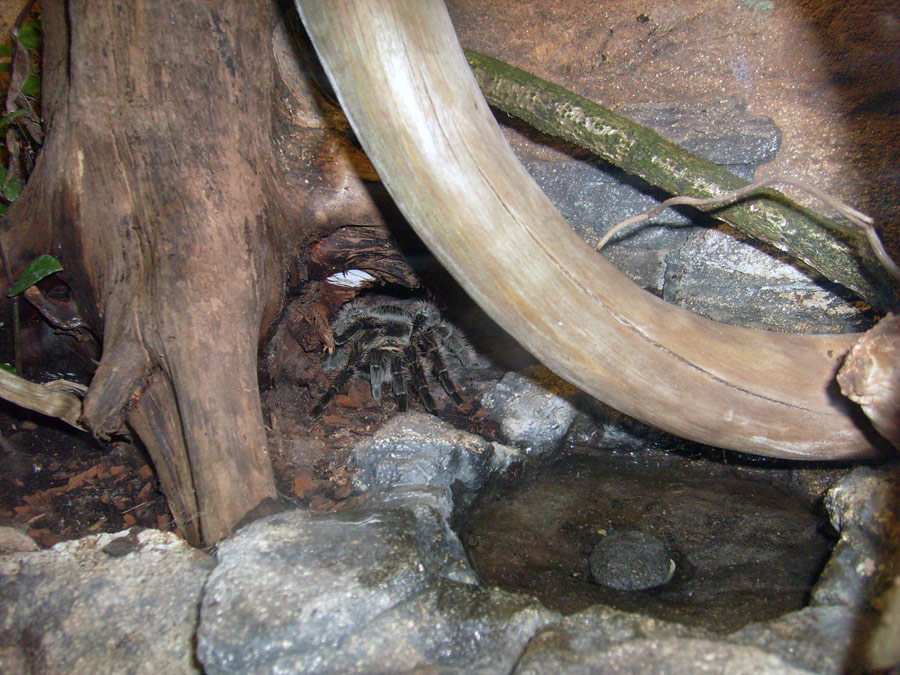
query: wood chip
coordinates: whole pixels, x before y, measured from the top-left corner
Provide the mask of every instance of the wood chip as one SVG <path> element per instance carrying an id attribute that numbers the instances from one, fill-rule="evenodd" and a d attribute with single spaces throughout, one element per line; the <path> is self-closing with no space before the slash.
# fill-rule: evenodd
<path id="1" fill-rule="evenodd" d="M 334 403 L 339 406 L 345 408 L 354 408 L 359 407 L 357 403 L 350 396 L 343 394 L 339 394 L 334 398 Z"/>
<path id="2" fill-rule="evenodd" d="M 135 501 L 141 502 L 146 500 L 150 493 L 152 489 L 152 484 L 148 482 L 143 487 L 140 491 L 135 498 Z"/>
<path id="3" fill-rule="evenodd" d="M 349 420 L 345 417 L 341 415 L 333 413 L 325 413 L 322 417 L 322 421 L 326 424 L 333 426 L 345 426 L 349 424 Z"/>
<path id="4" fill-rule="evenodd" d="M 302 470 L 294 477 L 292 490 L 295 495 L 300 498 L 304 498 L 315 487 L 316 483 L 311 472 L 308 470 Z"/>
<path id="5" fill-rule="evenodd" d="M 86 470 L 80 473 L 70 477 L 64 490 L 69 491 L 80 488 L 86 483 L 97 477 L 100 470 L 100 464 L 93 466 Z"/>

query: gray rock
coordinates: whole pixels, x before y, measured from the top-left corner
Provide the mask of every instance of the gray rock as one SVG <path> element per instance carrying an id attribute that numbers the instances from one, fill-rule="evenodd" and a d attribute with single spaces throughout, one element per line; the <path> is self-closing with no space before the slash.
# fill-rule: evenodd
<path id="1" fill-rule="evenodd" d="M 868 329 L 874 317 L 815 273 L 770 247 L 753 244 L 727 227 L 712 227 L 710 218 L 669 209 L 647 222 L 616 235 L 603 250 L 603 255 L 633 281 L 675 303 L 715 320 L 758 328 L 800 332 L 848 332 Z M 663 103 L 623 107 L 619 112 L 654 129 L 685 148 L 749 180 L 758 166 L 775 158 L 781 142 L 780 131 L 770 118 L 749 116 L 746 103 L 737 97 L 722 101 Z M 656 207 L 662 201 L 671 196 L 604 164 L 576 161 L 550 162 L 526 160 L 525 167 L 580 236 L 593 247 L 613 225 Z"/>
<path id="2" fill-rule="evenodd" d="M 693 675 L 697 673 L 740 675 L 796 675 L 814 672 L 794 667 L 779 657 L 754 647 L 730 644 L 710 639 L 675 638 L 671 639 L 638 639 L 614 645 L 600 652 L 586 655 L 584 666 L 571 672 L 643 675 L 647 673 L 664 673 L 672 675 Z M 559 672 L 552 670 L 544 672 Z"/>
<path id="3" fill-rule="evenodd" d="M 218 565 L 209 578 L 202 604 L 197 654 L 207 673 L 297 672 L 296 664 L 302 663 L 308 672 L 319 671 L 329 652 L 337 650 L 342 642 L 377 616 L 425 588 L 431 570 L 427 570 L 415 540 L 413 515 L 400 509 L 371 512 L 361 508 L 344 514 L 315 517 L 304 511 L 285 512 L 252 523 L 218 546 Z"/>
<path id="4" fill-rule="evenodd" d="M 647 186 L 621 172 L 608 166 L 576 161 L 550 162 L 532 160 L 525 162 L 525 167 L 567 221 L 589 245 L 596 246 L 605 232 L 618 222 L 654 208 L 669 195 L 648 191 Z M 691 221 L 676 211 L 668 210 L 653 221 L 653 226 L 637 228 L 618 236 L 603 249 L 603 254 L 620 270 L 642 287 L 661 292 L 665 276 L 665 258 L 668 252 L 680 246 L 686 239 Z"/>
<path id="5" fill-rule="evenodd" d="M 578 390 L 563 381 L 542 366 L 527 369 L 525 374 L 512 372 L 505 375 L 499 383 L 482 397 L 482 406 L 487 410 L 489 417 L 499 423 L 503 433 L 509 441 L 538 456 L 544 455 L 558 448 L 579 412 L 573 400 L 578 396 Z"/>
<path id="6" fill-rule="evenodd" d="M 392 672 L 414 667 L 439 666 L 467 669 L 482 664 L 513 664 L 534 631 L 558 617 L 531 598 L 454 581 L 466 560 L 461 556 L 453 570 L 445 556 L 434 552 L 448 547 L 435 544 L 434 525 L 420 525 L 421 513 L 376 499 L 348 512 L 315 517 L 302 510 L 279 514 L 253 523 L 219 546 L 219 565 L 210 577 L 203 602 L 198 640 L 198 657 L 207 672 Z M 426 507 L 427 517 L 433 521 L 441 517 Z M 448 527 L 440 536 L 456 539 Z M 463 553 L 458 541 L 450 549 Z"/>
<path id="7" fill-rule="evenodd" d="M 625 454 L 604 452 L 595 457 L 573 455 L 546 467 L 527 484 L 484 505 L 471 518 L 465 530 L 471 560 L 485 582 L 536 595 L 548 607 L 564 612 L 579 611 L 595 603 L 724 631 L 735 630 L 748 623 L 803 608 L 810 589 L 827 558 L 830 541 L 819 532 L 824 519 L 803 509 L 790 497 L 761 481 L 739 477 L 740 468 L 657 453 Z M 669 574 L 669 557 L 679 565 L 671 582 L 648 593 L 622 592 L 590 581 L 590 552 L 611 533 L 638 529 L 668 544 L 670 556 L 661 557 L 659 574 Z M 640 555 L 608 573 L 624 581 L 640 573 Z"/>
<path id="8" fill-rule="evenodd" d="M 439 580 L 435 585 L 386 612 L 345 642 L 328 669 L 337 672 L 357 672 L 361 673 L 445 669 L 451 672 L 507 673 L 512 669 L 528 642 L 539 629 L 559 619 L 559 615 L 546 609 L 533 599 L 525 595 L 510 593 L 497 588 L 487 588 Z"/>
<path id="9" fill-rule="evenodd" d="M 730 635 L 729 641 L 755 645 L 818 673 L 842 673 L 849 662 L 881 669 L 896 664 L 900 655 L 892 639 L 881 641 L 878 636 L 878 614 L 870 611 L 869 607 L 888 607 L 887 598 L 896 582 L 894 563 L 885 560 L 885 550 L 889 551 L 891 540 L 896 540 L 900 519 L 893 505 L 900 490 L 900 475 L 895 471 L 862 467 L 853 470 L 838 481 L 826 494 L 825 503 L 833 524 L 841 529 L 841 537 L 815 587 L 808 607 L 767 622 L 748 626 Z M 890 624 L 895 619 L 889 619 L 881 624 Z"/>
<path id="10" fill-rule="evenodd" d="M 590 557 L 590 569 L 592 577 L 597 583 L 620 591 L 639 591 L 658 587 L 670 581 L 675 571 L 675 564 L 665 543 L 653 536 L 636 530 L 613 533 L 603 538 L 594 548 Z"/>
<path id="11" fill-rule="evenodd" d="M 843 673 L 854 642 L 855 629 L 859 616 L 845 607 L 826 606 L 822 607 L 811 607 L 759 624 L 749 625 L 728 636 L 729 642 L 755 646 L 771 654 L 776 654 L 797 667 L 807 668 L 811 672 L 827 675 Z"/>
<path id="12" fill-rule="evenodd" d="M 411 493 L 398 500 L 403 491 L 387 491 L 376 496 L 369 508 L 374 508 L 378 503 L 391 504 L 400 503 L 413 514 L 415 522 L 413 534 L 417 542 L 423 563 L 439 577 L 466 584 L 478 584 L 478 578 L 470 566 L 464 549 L 458 537 L 451 527 L 443 510 L 435 508 L 430 500 L 423 500 Z"/>
<path id="13" fill-rule="evenodd" d="M 691 152 L 749 179 L 754 168 L 774 159 L 781 145 L 781 132 L 772 119 L 766 116 L 750 116 L 747 110 L 747 103 L 738 95 L 723 100 L 713 101 L 692 101 L 673 103 L 655 103 L 623 106 L 618 109 L 618 113 L 651 128 Z"/>
<path id="14" fill-rule="evenodd" d="M 868 538 L 860 535 L 858 531 L 844 531 L 834 549 L 811 594 L 810 604 L 821 606 L 844 606 L 850 608 L 858 608 L 864 603 L 867 591 L 870 587 L 877 568 L 879 556 L 877 546 Z"/>
<path id="15" fill-rule="evenodd" d="M 708 634 L 702 630 L 660 620 L 644 615 L 619 611 L 598 605 L 566 617 L 543 628 L 533 637 L 518 664 L 515 673 L 565 673 L 592 672 L 589 665 L 593 655 L 602 651 L 613 645 L 641 638 L 704 637 Z"/>
<path id="16" fill-rule="evenodd" d="M 762 329 L 814 333 L 828 332 L 833 333 L 863 330 L 871 325 L 872 315 L 860 310 L 856 303 L 836 295 L 821 278 L 807 268 L 803 268 L 769 246 L 753 243 L 732 228 L 722 227 L 693 231 L 684 246 L 668 255 L 665 275 L 664 299 L 717 321 Z"/>
<path id="17" fill-rule="evenodd" d="M 861 531 L 878 540 L 889 539 L 897 540 L 900 535 L 900 518 L 896 510 L 897 499 L 900 494 L 900 472 L 893 470 L 876 469 L 869 467 L 859 467 L 849 473 L 830 489 L 825 498 L 825 504 L 834 527 L 842 532 L 853 529 Z"/>
<path id="18" fill-rule="evenodd" d="M 370 439 L 353 449 L 356 486 L 371 491 L 370 499 L 344 513 L 314 517 L 301 511 L 278 514 L 247 526 L 219 547 L 219 565 L 208 582 L 198 639 L 198 656 L 208 672 L 385 672 L 422 667 L 510 669 L 532 634 L 540 627 L 558 617 L 532 598 L 478 587 L 462 546 L 448 522 L 453 506 L 453 486 L 475 493 L 487 479 L 509 466 L 522 453 L 457 430 L 429 415 L 410 413 L 396 417 Z"/>
<path id="19" fill-rule="evenodd" d="M 515 670 L 516 675 L 536 675 L 546 673 L 588 674 L 599 673 L 646 673 L 650 672 L 683 673 L 805 673 L 776 656 L 756 647 L 724 643 L 702 630 L 657 620 L 643 615 L 621 612 L 597 606 L 565 618 L 544 628 L 530 641 Z"/>
<path id="20" fill-rule="evenodd" d="M 842 477 L 825 495 L 825 505 L 832 523 L 840 533 L 840 538 L 812 593 L 811 605 L 841 605 L 856 609 L 862 606 L 871 587 L 876 584 L 889 585 L 892 569 L 882 568 L 884 555 L 883 551 L 900 539 L 900 519 L 896 507 L 897 499 L 900 494 L 900 474 L 896 471 L 874 469 L 870 467 L 859 467 Z"/>
<path id="21" fill-rule="evenodd" d="M 193 638 L 202 588 L 212 564 L 208 557 L 169 533 L 147 530 L 137 533 L 104 534 L 61 543 L 48 550 L 7 555 L 0 558 L 0 672 L 79 673 L 199 673 L 194 657 Z M 134 551 L 115 558 L 102 550 L 112 542 L 129 537 L 135 541 Z"/>
<path id="22" fill-rule="evenodd" d="M 28 535 L 13 528 L 12 527 L 0 527 L 0 555 L 19 552 L 25 552 L 36 551 L 40 549 L 37 543 Z"/>
<path id="23" fill-rule="evenodd" d="M 689 150 L 748 179 L 752 178 L 755 168 L 773 159 L 780 145 L 782 133 L 768 117 L 753 117 L 748 114 L 746 103 L 737 96 L 723 101 L 646 104 L 623 107 L 620 113 L 650 127 Z M 586 242 L 594 247 L 606 231 L 622 220 L 648 211 L 670 196 L 609 165 L 577 161 L 553 162 L 526 160 L 525 167 L 565 218 Z M 620 234 L 604 248 L 603 253 L 613 264 L 641 286 L 662 294 L 665 281 L 666 254 L 684 244 L 693 221 L 671 208 L 653 219 L 652 223 Z"/>
<path id="24" fill-rule="evenodd" d="M 598 401 L 590 401 L 585 407 L 585 413 L 578 416 L 570 428 L 565 439 L 565 445 L 572 447 L 593 448 L 619 452 L 639 452 L 649 447 L 662 448 L 684 443 L 681 440 L 659 429 L 643 423 L 616 410 Z"/>
<path id="25" fill-rule="evenodd" d="M 506 470 L 513 462 L 521 461 L 523 455 L 517 449 L 487 441 L 480 437 L 456 429 L 436 417 L 420 413 L 404 413 L 393 418 L 372 437 L 353 448 L 352 463 L 358 469 L 352 478 L 357 489 L 373 493 L 392 493 L 395 499 L 414 497 L 431 501 L 445 517 L 450 518 L 453 505 L 451 489 L 456 484 L 471 496 L 490 478 Z M 389 499 L 388 494 L 382 494 L 382 499 Z"/>
<path id="26" fill-rule="evenodd" d="M 492 473 L 523 457 L 520 451 L 474 439 L 424 415 L 406 415 L 377 440 L 359 447 L 357 461 L 375 492 L 346 512 L 314 516 L 305 511 L 282 512 L 249 524 L 219 546 L 217 565 L 170 534 L 152 531 L 100 535 L 58 545 L 51 550 L 0 555 L 0 671 L 56 673 L 199 672 L 192 645 L 205 673 L 314 672 L 471 672 L 566 673 L 721 672 L 749 673 L 840 672 L 859 632 L 865 582 L 889 582 L 890 563 L 874 558 L 877 545 L 896 538 L 896 515 L 890 508 L 898 476 L 884 470 L 856 469 L 837 481 L 825 499 L 833 522 L 841 528 L 842 540 L 815 592 L 810 607 L 726 635 L 597 606 L 563 619 L 530 596 L 479 586 L 446 516 L 445 500 L 454 500 L 454 482 L 477 490 Z M 746 549 L 734 549 L 725 557 L 767 565 L 748 531 Z M 890 665 L 895 659 L 894 633 L 886 631 L 877 663 Z M 415 449 L 413 440 L 442 450 Z M 391 438 L 402 450 L 391 453 Z"/>

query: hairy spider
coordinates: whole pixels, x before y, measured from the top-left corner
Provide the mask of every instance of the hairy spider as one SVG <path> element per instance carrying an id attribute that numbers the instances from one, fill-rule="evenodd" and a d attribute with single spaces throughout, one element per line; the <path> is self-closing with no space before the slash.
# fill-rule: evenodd
<path id="1" fill-rule="evenodd" d="M 435 412 L 437 407 L 430 388 L 430 381 L 437 380 L 454 404 L 460 405 L 463 401 L 455 383 L 464 368 L 477 365 L 477 358 L 472 348 L 457 328 L 442 319 L 438 310 L 429 302 L 422 300 L 402 300 L 381 296 L 370 296 L 352 301 L 341 308 L 332 325 L 336 349 L 325 361 L 325 371 L 336 374 L 330 385 L 311 411 L 312 418 L 318 418 L 338 393 L 356 373 L 369 380 L 373 399 L 381 400 L 383 387 L 387 382 L 401 412 L 407 410 L 410 396 L 416 397 L 429 412 Z"/>

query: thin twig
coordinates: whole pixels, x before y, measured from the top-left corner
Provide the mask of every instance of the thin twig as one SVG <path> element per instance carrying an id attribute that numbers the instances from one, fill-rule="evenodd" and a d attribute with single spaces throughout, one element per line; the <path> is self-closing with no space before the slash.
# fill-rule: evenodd
<path id="1" fill-rule="evenodd" d="M 732 204 L 765 188 L 777 184 L 785 184 L 809 193 L 846 218 L 864 233 L 878 260 L 894 278 L 900 281 L 900 269 L 887 253 L 873 225 L 873 219 L 814 186 L 798 180 L 779 175 L 752 183 L 740 189 L 709 198 L 697 198 L 686 196 L 678 196 L 667 199 L 654 208 L 641 214 L 622 221 L 606 232 L 595 247 L 597 251 L 601 250 L 614 236 L 630 226 L 657 216 L 669 207 L 686 205 L 706 210 L 711 210 Z"/>
<path id="2" fill-rule="evenodd" d="M 148 500 L 121 512 L 122 515 L 129 513 L 135 510 L 148 505 L 152 504 L 153 502 L 152 500 Z"/>

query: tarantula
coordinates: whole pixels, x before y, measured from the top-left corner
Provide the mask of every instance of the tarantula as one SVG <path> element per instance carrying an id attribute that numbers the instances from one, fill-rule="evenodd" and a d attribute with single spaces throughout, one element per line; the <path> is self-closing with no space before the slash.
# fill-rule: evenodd
<path id="1" fill-rule="evenodd" d="M 430 388 L 430 377 L 438 381 L 454 404 L 460 405 L 463 401 L 455 383 L 463 368 L 477 365 L 475 352 L 456 327 L 443 320 L 435 306 L 425 300 L 400 300 L 379 295 L 353 300 L 341 308 L 332 325 L 336 349 L 325 361 L 325 371 L 336 374 L 329 387 L 311 410 L 311 417 L 318 418 L 348 381 L 357 373 L 369 380 L 373 399 L 381 400 L 383 387 L 387 382 L 401 412 L 407 410 L 410 396 L 416 397 L 429 412 L 435 412 L 437 407 Z"/>

